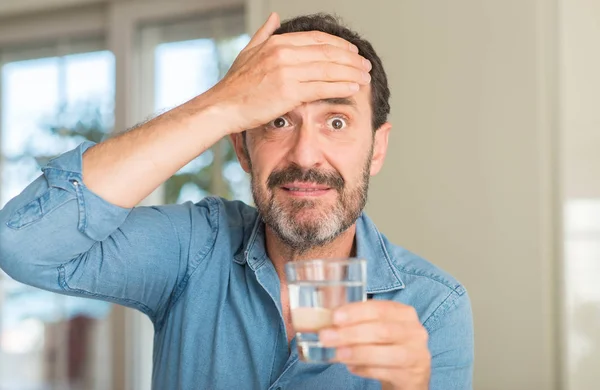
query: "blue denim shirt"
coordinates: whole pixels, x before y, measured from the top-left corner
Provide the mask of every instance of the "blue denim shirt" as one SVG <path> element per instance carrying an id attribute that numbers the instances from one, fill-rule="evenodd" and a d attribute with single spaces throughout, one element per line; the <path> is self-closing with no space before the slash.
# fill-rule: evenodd
<path id="1" fill-rule="evenodd" d="M 87 142 L 53 160 L 43 168 L 43 174 L 0 211 L 0 267 L 17 281 L 58 293 L 105 300 L 137 309 L 149 316 L 155 326 L 153 390 L 190 389 L 287 389 L 291 390 L 380 389 L 380 382 L 351 375 L 342 364 L 309 364 L 298 361 L 295 339 L 289 349 L 281 308 L 279 279 L 265 249 L 264 224 L 255 209 L 241 202 L 209 197 L 197 203 L 126 209 L 109 203 L 88 190 L 82 180 L 82 153 L 94 143 Z M 472 388 L 473 344 L 472 314 L 467 292 L 454 278 L 421 258 L 389 242 L 364 213 L 358 220 L 356 234 L 357 256 L 366 259 L 368 272 L 367 293 L 376 299 L 397 301 L 414 307 L 428 332 L 432 364 L 431 390 L 463 390 Z"/>

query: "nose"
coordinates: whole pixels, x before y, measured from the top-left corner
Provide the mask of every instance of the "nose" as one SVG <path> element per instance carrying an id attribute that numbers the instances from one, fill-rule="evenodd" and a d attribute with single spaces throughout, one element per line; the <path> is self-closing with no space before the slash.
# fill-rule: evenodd
<path id="1" fill-rule="evenodd" d="M 304 169 L 309 169 L 318 167 L 322 164 L 324 156 L 319 141 L 319 134 L 318 129 L 314 125 L 304 122 L 295 132 L 292 146 L 288 153 L 287 157 L 289 161 Z"/>

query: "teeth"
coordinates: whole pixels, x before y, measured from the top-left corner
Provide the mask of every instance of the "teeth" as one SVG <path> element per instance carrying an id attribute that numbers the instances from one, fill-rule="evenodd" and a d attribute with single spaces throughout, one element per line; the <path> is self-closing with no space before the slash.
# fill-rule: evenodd
<path id="1" fill-rule="evenodd" d="M 308 188 L 288 188 L 288 190 L 293 191 L 306 192 L 310 192 L 319 191 L 322 189 Z"/>

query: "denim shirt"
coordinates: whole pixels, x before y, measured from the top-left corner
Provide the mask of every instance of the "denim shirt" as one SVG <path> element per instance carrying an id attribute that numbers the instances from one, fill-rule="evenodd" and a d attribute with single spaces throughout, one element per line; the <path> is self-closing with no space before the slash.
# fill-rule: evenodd
<path id="1" fill-rule="evenodd" d="M 154 323 L 153 390 L 194 389 L 278 389 L 301 390 L 324 389 L 381 389 L 378 381 L 351 375 L 343 364 L 310 364 L 299 361 L 295 338 L 289 349 L 280 300 L 280 281 L 266 252 L 264 223 L 255 209 L 241 202 L 209 197 L 197 203 L 126 209 L 109 203 L 87 189 L 82 180 L 82 153 L 94 143 L 87 142 L 49 162 L 39 177 L 0 211 L 0 266 L 8 275 L 21 282 L 58 293 L 103 300 L 138 309 L 147 315 Z M 415 308 L 423 325 L 429 333 L 429 347 L 432 358 L 431 390 L 463 390 L 472 388 L 473 334 L 471 305 L 465 288 L 449 275 L 423 259 L 389 242 L 364 213 L 357 221 L 356 235 L 357 257 L 367 259 L 367 292 L 373 299 L 397 301 Z"/>

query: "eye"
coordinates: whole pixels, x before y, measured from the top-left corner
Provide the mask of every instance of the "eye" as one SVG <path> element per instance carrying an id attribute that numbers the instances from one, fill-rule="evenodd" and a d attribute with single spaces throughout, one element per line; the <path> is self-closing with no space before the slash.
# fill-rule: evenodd
<path id="1" fill-rule="evenodd" d="M 332 117 L 327 120 L 327 125 L 331 128 L 335 130 L 341 130 L 347 126 L 346 119 L 342 117 L 338 116 L 334 117 Z"/>
<path id="2" fill-rule="evenodd" d="M 278 117 L 272 121 L 267 124 L 268 129 L 269 128 L 276 129 L 281 129 L 290 126 L 290 124 L 288 120 L 284 117 Z"/>

